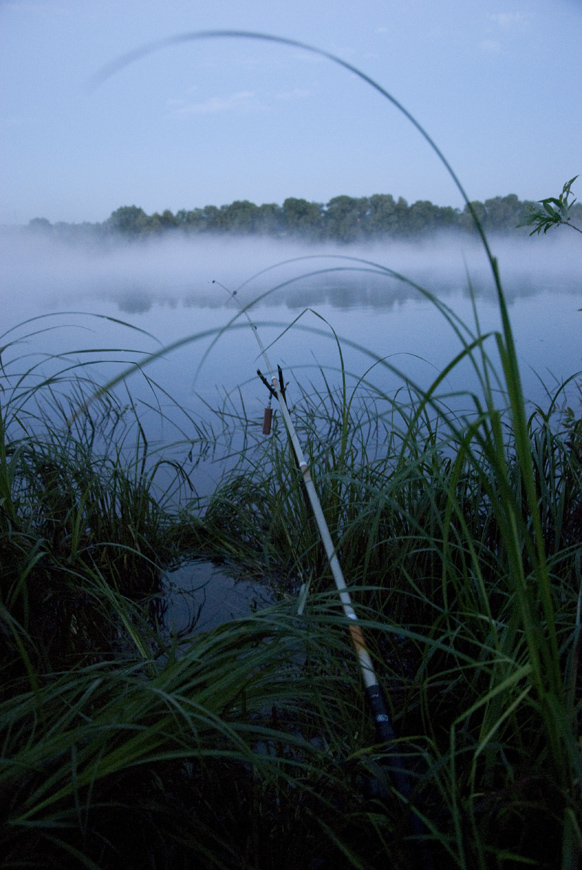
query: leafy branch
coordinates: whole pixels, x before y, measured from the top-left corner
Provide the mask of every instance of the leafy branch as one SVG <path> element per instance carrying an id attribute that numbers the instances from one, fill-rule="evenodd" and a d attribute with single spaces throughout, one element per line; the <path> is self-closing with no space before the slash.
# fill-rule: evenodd
<path id="1" fill-rule="evenodd" d="M 570 200 L 571 186 L 578 177 L 577 175 L 564 184 L 562 192 L 558 198 L 550 197 L 539 201 L 543 208 L 532 212 L 516 226 L 534 226 L 529 235 L 545 233 L 552 227 L 562 225 L 569 226 L 574 230 L 582 233 L 582 230 L 571 223 L 571 211 L 577 199 Z"/>

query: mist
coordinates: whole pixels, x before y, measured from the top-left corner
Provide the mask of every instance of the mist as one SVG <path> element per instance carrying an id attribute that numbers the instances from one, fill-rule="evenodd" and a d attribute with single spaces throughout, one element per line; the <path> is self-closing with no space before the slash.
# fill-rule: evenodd
<path id="1" fill-rule="evenodd" d="M 328 328 L 328 341 L 295 327 L 279 339 L 285 328 L 307 309 L 316 310 L 339 335 L 381 357 L 393 353 L 410 376 L 426 384 L 459 350 L 458 343 L 434 305 L 414 286 L 385 273 L 374 264 L 390 269 L 444 301 L 466 324 L 474 320 L 472 297 L 476 304 L 482 331 L 500 329 L 499 311 L 491 268 L 481 244 L 465 235 L 370 245 L 318 245 L 244 237 L 184 238 L 177 233 L 145 241 L 119 242 L 105 246 L 63 243 L 22 229 L 0 233 L 0 258 L 4 334 L 25 339 L 33 352 L 52 353 L 83 346 L 129 348 L 148 354 L 189 335 L 221 330 L 240 314 L 240 306 L 252 305 L 249 313 L 261 327 L 264 341 L 277 341 L 277 356 L 289 366 L 337 366 L 337 353 Z M 576 295 L 581 289 L 582 244 L 565 229 L 547 237 L 493 238 L 490 245 L 498 261 L 528 390 L 534 398 L 540 395 L 540 382 L 555 384 L 582 368 L 578 337 L 582 315 Z M 251 330 L 242 329 L 220 340 L 204 362 L 203 377 L 196 370 L 212 338 L 172 355 L 174 368 L 165 381 L 191 400 L 194 389 L 210 399 L 219 388 L 233 389 L 255 373 L 258 353 Z M 19 327 L 27 319 L 48 314 L 59 329 L 30 338 L 31 324 Z M 357 377 L 370 365 L 370 357 L 345 347 L 347 368 Z M 308 312 L 299 319 L 302 327 L 326 332 L 326 324 Z M 137 329 L 124 328 L 117 319 Z"/>
<path id="2" fill-rule="evenodd" d="M 418 292 L 403 282 L 372 272 L 376 263 L 441 296 L 471 287 L 479 297 L 494 294 L 491 270 L 480 241 L 457 236 L 367 245 L 319 245 L 241 237 L 187 238 L 172 236 L 130 243 L 121 240 L 111 246 L 72 245 L 19 229 L 0 234 L 0 264 L 5 323 L 15 324 L 18 318 L 80 306 L 90 309 L 92 302 L 107 303 L 124 313 L 138 315 L 158 306 L 223 307 L 230 301 L 222 285 L 231 292 L 240 290 L 245 305 L 262 295 L 262 305 L 284 305 L 292 309 L 322 303 L 342 308 L 348 306 L 390 308 L 396 299 L 414 298 Z M 498 258 L 504 289 L 510 301 L 516 297 L 550 291 L 577 292 L 580 287 L 582 245 L 565 231 L 552 237 L 508 239 L 504 237 L 490 240 L 493 253 Z M 357 257 L 369 262 L 356 263 Z M 287 281 L 287 286 L 273 291 Z"/>

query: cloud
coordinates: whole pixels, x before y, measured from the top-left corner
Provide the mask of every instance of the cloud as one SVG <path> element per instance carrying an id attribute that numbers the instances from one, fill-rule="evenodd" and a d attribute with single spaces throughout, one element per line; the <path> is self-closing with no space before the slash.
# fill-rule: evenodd
<path id="1" fill-rule="evenodd" d="M 312 92 L 308 89 L 294 88 L 294 89 L 287 91 L 282 92 L 275 94 L 275 98 L 279 100 L 283 100 L 302 99 L 311 96 Z"/>
<path id="2" fill-rule="evenodd" d="M 497 13 L 486 13 L 487 24 L 486 31 L 490 37 L 481 41 L 480 45 L 482 50 L 490 54 L 499 54 L 502 50 L 506 41 L 504 34 L 515 33 L 522 30 L 527 18 L 522 12 L 499 12 Z"/>
<path id="3" fill-rule="evenodd" d="M 223 112 L 244 112 L 260 110 L 264 108 L 258 99 L 256 93 L 251 91 L 241 91 L 222 97 L 214 97 L 198 102 L 190 102 L 183 99 L 172 99 L 167 102 L 171 109 L 170 113 L 173 118 L 183 119 L 192 115 L 207 114 L 215 114 Z"/>
<path id="4" fill-rule="evenodd" d="M 524 23 L 525 17 L 521 12 L 510 12 L 508 13 L 487 13 L 487 18 L 491 21 L 498 25 L 501 29 L 506 30 L 520 24 Z"/>
<path id="5" fill-rule="evenodd" d="M 177 119 L 183 119 L 193 115 L 214 114 L 229 112 L 254 112 L 267 110 L 271 101 L 289 101 L 307 98 L 313 94 L 311 90 L 299 88 L 295 88 L 274 93 L 268 93 L 252 91 L 239 91 L 223 97 L 212 97 L 205 100 L 197 101 L 184 97 L 167 99 L 167 104 L 170 110 L 170 117 Z M 198 89 L 194 86 L 186 91 L 185 95 L 193 92 Z"/>

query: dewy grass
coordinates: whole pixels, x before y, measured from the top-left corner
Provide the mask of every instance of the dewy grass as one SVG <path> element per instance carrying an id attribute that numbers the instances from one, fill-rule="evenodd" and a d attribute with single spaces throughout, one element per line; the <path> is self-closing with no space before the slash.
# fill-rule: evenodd
<path id="1" fill-rule="evenodd" d="M 56 866 L 69 855 L 83 855 L 87 866 L 121 866 L 128 861 L 145 866 L 191 866 L 197 859 L 204 866 L 234 866 L 246 856 L 248 866 L 271 866 L 280 845 L 275 835 L 290 837 L 295 812 L 308 811 L 302 823 L 306 844 L 296 844 L 296 854 L 308 858 L 315 841 L 323 854 L 322 825 L 341 826 L 338 798 L 347 806 L 349 779 L 333 761 L 333 752 L 352 749 L 341 745 L 325 707 L 337 705 L 330 680 L 312 671 L 309 685 L 302 675 L 322 629 L 309 632 L 282 616 L 250 619 L 203 637 L 179 658 L 171 658 L 146 680 L 142 665 L 100 664 L 56 677 L 39 692 L 16 697 L 1 709 L 2 735 L 7 761 L 0 774 L 9 824 L 5 830 L 3 856 L 10 863 L 34 861 L 42 848 L 45 866 Z M 324 776 L 323 756 L 328 756 L 332 768 L 326 775 L 329 796 L 305 789 L 316 770 Z M 322 713 L 327 724 L 325 750 L 309 742 L 310 733 L 321 739 Z M 303 705 L 296 704 L 299 685 Z"/>
<path id="2" fill-rule="evenodd" d="M 415 691 L 406 690 L 400 732 L 424 734 L 432 747 L 422 753 L 445 787 L 453 839 L 447 848 L 460 867 L 546 857 L 547 867 L 561 848 L 568 866 L 576 866 L 580 840 L 577 824 L 581 758 L 577 721 L 580 700 L 578 679 L 580 574 L 579 528 L 581 507 L 579 429 L 575 413 L 559 416 L 536 407 L 528 418 L 519 388 L 508 385 L 508 412 L 503 412 L 491 394 L 474 398 L 474 413 L 452 414 L 437 396 L 435 390 L 413 393 L 409 401 L 396 401 L 375 391 L 370 414 L 344 390 L 301 394 L 293 410 L 308 452 L 346 576 L 353 578 L 353 591 L 374 612 L 382 661 L 395 668 L 397 681 L 414 674 Z M 322 583 L 327 573 L 286 447 L 276 436 L 265 446 L 266 456 L 247 461 L 210 499 L 205 517 L 205 544 L 209 552 L 238 553 L 251 570 L 276 571 Z M 541 843 L 535 829 L 543 817 L 547 835 Z M 506 360 L 506 381 L 512 377 L 513 365 Z M 370 444 L 370 431 L 379 431 Z"/>
<path id="3" fill-rule="evenodd" d="M 39 361 L 21 358 L 17 342 L 3 348 L 0 463 L 2 558 L 2 604 L 8 629 L 2 633 L 5 677 L 18 676 L 18 661 L 10 658 L 17 645 L 21 659 L 35 672 L 50 672 L 86 660 L 114 654 L 120 643 L 119 602 L 123 599 L 136 617 L 146 603 L 152 619 L 162 605 L 159 571 L 175 554 L 167 540 L 171 514 L 154 495 L 160 460 L 149 456 L 147 438 L 130 397 L 126 406 L 110 392 L 87 410 L 86 399 L 95 393 L 96 384 L 87 365 L 74 365 L 75 353 Z M 114 596 L 108 603 L 103 591 L 106 586 Z M 132 605 L 138 601 L 142 606 L 138 612 Z"/>
<path id="4" fill-rule="evenodd" d="M 572 434 L 572 413 L 561 423 L 537 408 L 528 420 L 519 385 L 507 383 L 509 413 L 501 410 L 488 385 L 490 364 L 480 336 L 462 354 L 478 352 L 483 362 L 484 397 L 472 397 L 474 413 L 454 416 L 435 395 L 444 373 L 427 393 L 415 390 L 409 404 L 376 395 L 376 404 L 390 407 L 390 418 L 374 413 L 391 434 L 366 456 L 360 446 L 373 423 L 351 418 L 346 427 L 346 393 L 304 396 L 295 409 L 327 501 L 326 507 L 347 576 L 374 586 L 375 600 L 388 602 L 390 616 L 404 626 L 452 634 L 460 650 L 466 649 L 478 664 L 473 696 L 455 694 L 454 667 L 444 670 L 451 700 L 467 705 L 466 712 L 450 722 L 447 734 L 454 797 L 459 770 L 459 728 L 466 730 L 468 720 L 479 718 L 471 783 L 477 793 L 484 784 L 477 775 L 478 761 L 487 767 L 486 783 L 496 783 L 495 758 L 503 758 L 504 776 L 515 777 L 529 739 L 544 756 L 543 773 L 523 774 L 524 785 L 539 776 L 539 791 L 550 795 L 545 812 L 553 816 L 561 792 L 565 845 L 575 862 L 579 832 L 572 833 L 572 799 L 579 808 L 580 747 L 577 738 L 576 713 L 564 700 L 578 691 L 564 685 L 564 655 L 557 647 L 557 625 L 565 622 L 570 661 L 577 658 L 579 567 L 575 531 L 579 506 L 579 452 Z M 275 442 L 267 462 L 260 458 L 218 492 L 208 507 L 208 526 L 231 541 L 230 552 L 249 553 L 263 565 L 318 576 L 325 570 L 286 451 Z M 458 860 L 468 863 L 461 820 L 467 815 L 452 803 Z M 518 749 L 511 750 L 496 738 L 512 724 Z M 507 382 L 517 373 L 515 367 L 498 337 Z M 530 800 L 512 784 L 517 803 Z M 460 677 L 466 688 L 468 664 L 465 659 Z M 281 554 L 293 554 L 289 564 L 280 564 Z M 345 431 L 354 439 L 346 450 Z M 439 661 L 439 652 L 432 650 L 429 658 Z"/>
<path id="5" fill-rule="evenodd" d="M 239 463 L 205 504 L 173 512 L 158 503 L 144 428 L 128 422 L 113 394 L 101 391 L 97 403 L 86 404 L 95 387 L 84 368 L 79 378 L 44 377 L 32 391 L 19 371 L 16 382 L 26 395 L 5 389 L 3 440 L 0 445 L 3 685 L 1 701 L 3 847 L 9 866 L 34 863 L 41 854 L 46 866 L 120 866 L 136 855 L 144 865 L 270 868 L 276 861 L 291 868 L 332 854 L 336 866 L 375 867 L 388 860 L 402 869 L 414 863 L 403 810 L 387 775 L 391 761 L 374 742 L 326 565 L 277 415 L 269 441 L 252 434 L 253 423 L 229 401 L 223 426 L 247 428 Z M 514 867 L 527 860 L 552 868 L 557 854 L 574 868 L 579 850 L 580 565 L 582 432 L 576 412 L 534 408 L 526 419 L 525 443 L 518 449 L 512 418 L 493 397 L 472 396 L 473 412 L 451 410 L 441 374 L 425 393 L 409 385 L 392 397 L 372 385 L 373 370 L 353 384 L 343 370 L 338 391 L 325 372 L 319 388 L 290 384 L 291 407 L 391 708 L 392 715 L 414 778 L 413 796 L 424 817 L 437 867 Z M 258 575 L 276 576 L 284 593 L 279 607 L 175 646 L 163 633 L 158 568 L 181 555 L 226 557 Z M 463 351 L 489 367 L 486 342 L 477 336 Z M 311 588 L 301 617 L 292 594 L 302 581 Z M 528 460 L 535 499 L 525 497 L 523 455 Z M 549 601 L 537 597 L 541 567 Z M 132 420 L 137 408 L 123 398 Z"/>

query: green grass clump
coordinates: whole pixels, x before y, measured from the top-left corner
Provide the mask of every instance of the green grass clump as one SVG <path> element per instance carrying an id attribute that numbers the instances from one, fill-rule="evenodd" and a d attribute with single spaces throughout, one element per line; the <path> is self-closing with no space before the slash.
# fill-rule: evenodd
<path id="1" fill-rule="evenodd" d="M 15 378 L 5 362 L 0 457 L 0 512 L 2 688 L 0 692 L 0 833 L 5 866 L 104 867 L 124 866 L 253 868 L 326 866 L 375 868 L 388 860 L 398 869 L 418 862 L 406 802 L 390 780 L 391 752 L 375 743 L 341 609 L 277 412 L 270 440 L 253 436 L 253 422 L 229 405 L 223 417 L 225 430 L 243 426 L 241 458 L 210 497 L 191 506 L 155 486 L 164 459 L 152 455 L 134 402 L 98 388 L 83 368 L 35 379 L 29 370 Z M 409 761 L 414 805 L 426 821 L 426 836 L 437 868 L 576 867 L 579 862 L 582 752 L 579 736 L 582 488 L 582 425 L 573 398 L 559 391 L 546 408 L 526 409 L 506 335 L 493 336 L 506 372 L 492 390 L 494 366 L 484 336 L 467 336 L 459 359 L 471 359 L 483 392 L 452 397 L 442 392 L 443 375 L 425 392 L 410 385 L 390 397 L 363 379 L 351 390 L 343 368 L 341 389 L 288 387 L 293 414 L 390 708 L 401 751 Z M 277 578 L 281 604 L 192 638 L 172 638 L 164 629 L 163 567 L 191 556 L 227 559 L 248 573 Z M 299 616 L 295 594 L 301 582 L 309 587 L 306 606 Z M 172 465 L 180 480 L 185 468 Z"/>
<path id="2" fill-rule="evenodd" d="M 525 408 L 508 320 L 505 333 L 494 335 L 504 380 L 490 387 L 495 367 L 482 336 L 466 343 L 460 358 L 471 358 L 480 375 L 483 393 L 465 395 L 461 411 L 451 411 L 452 397 L 440 392 L 442 374 L 427 392 L 410 385 L 395 397 L 361 384 L 350 393 L 345 374 L 342 389 L 297 389 L 292 412 L 307 455 L 342 567 L 367 626 L 382 682 L 389 690 L 396 727 L 411 754 L 440 867 L 577 866 L 582 846 L 580 829 L 582 757 L 579 724 L 582 685 L 579 674 L 581 601 L 582 431 L 578 410 L 564 407 L 565 393 L 559 389 L 545 408 Z M 240 463 L 208 500 L 196 545 L 211 555 L 237 559 L 250 572 L 285 577 L 290 591 L 309 581 L 312 592 L 328 593 L 334 586 L 285 436 L 276 423 L 273 437 Z M 576 407 L 580 397 L 570 389 L 569 403 Z"/>
<path id="3" fill-rule="evenodd" d="M 22 370 L 16 342 L 3 348 L 2 391 L 3 400 L 0 412 L 0 512 L 2 655 L 4 687 L 24 673 L 34 685 L 39 675 L 116 656 L 125 645 L 134 646 L 138 639 L 132 627 L 142 619 L 153 626 L 164 608 L 160 571 L 176 553 L 167 539 L 173 516 L 156 496 L 155 481 L 160 462 L 149 461 L 147 440 L 132 407 L 110 392 L 89 403 L 98 386 L 84 367 L 52 357 Z"/>
<path id="4" fill-rule="evenodd" d="M 345 866 L 341 850 L 330 844 L 327 829 L 354 837 L 352 816 L 357 814 L 350 787 L 355 771 L 342 770 L 337 760 L 352 749 L 329 716 L 327 705 L 338 708 L 332 682 L 305 663 L 321 638 L 319 629 L 309 633 L 286 617 L 266 616 L 233 624 L 200 638 L 178 657 L 170 655 L 164 664 L 146 661 L 137 664 L 101 663 L 54 676 L 38 692 L 21 693 L 0 706 L 1 735 L 5 759 L 1 769 L 3 856 L 7 866 L 79 866 L 232 867 L 307 866 L 313 855 L 335 854 L 339 866 Z M 310 742 L 310 735 L 318 735 L 319 744 Z M 310 682 L 301 674 L 311 670 Z"/>
<path id="5" fill-rule="evenodd" d="M 7 345 L 3 351 L 0 457 L 0 638 L 2 679 L 0 693 L 0 849 L 5 867 L 273 867 L 299 867 L 333 855 L 337 867 L 348 866 L 366 839 L 365 853 L 381 854 L 383 839 L 391 830 L 404 856 L 410 852 L 397 803 L 381 823 L 359 829 L 359 814 L 368 810 L 360 785 L 369 779 L 367 745 L 374 739 L 357 695 L 342 697 L 351 675 L 344 631 L 334 606 L 323 605 L 332 623 L 309 618 L 299 622 L 286 606 L 190 639 L 170 637 L 163 624 L 165 601 L 161 569 L 186 556 L 187 530 L 203 521 L 179 513 L 175 484 L 157 487 L 157 475 L 169 464 L 180 480 L 186 480 L 185 468 L 150 454 L 146 434 L 132 398 L 104 390 L 71 353 L 23 368 L 17 345 Z M 358 723 L 354 734 L 344 732 L 343 722 Z"/>

